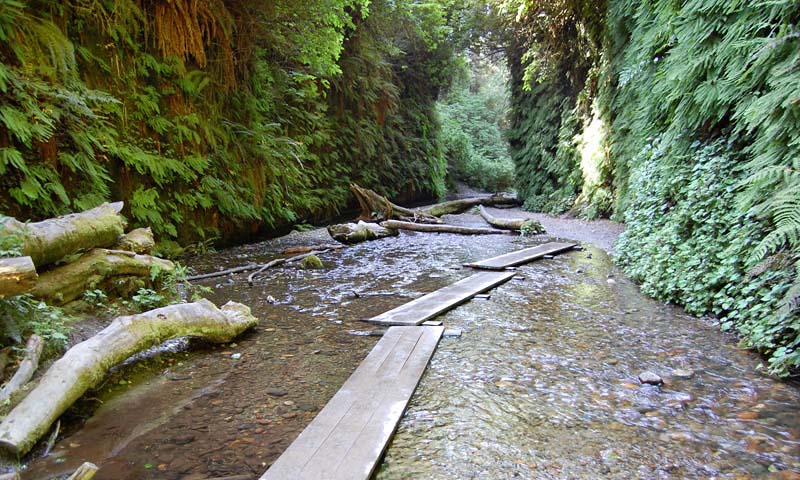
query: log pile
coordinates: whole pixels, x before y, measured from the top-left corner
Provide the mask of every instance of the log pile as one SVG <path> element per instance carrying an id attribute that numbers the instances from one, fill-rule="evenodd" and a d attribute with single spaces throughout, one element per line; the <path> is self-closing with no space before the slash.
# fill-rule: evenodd
<path id="1" fill-rule="evenodd" d="M 519 205 L 515 198 L 498 195 L 463 199 L 445 202 L 422 208 L 410 209 L 394 204 L 383 195 L 351 183 L 351 188 L 361 208 L 361 212 L 358 223 L 351 223 L 329 226 L 328 230 L 333 239 L 347 244 L 356 243 L 396 235 L 398 230 L 408 230 L 421 232 L 450 233 L 469 235 L 523 233 L 539 233 L 536 220 L 517 219 L 511 220 L 494 218 L 485 211 L 484 206 L 502 206 Z M 477 228 L 445 224 L 441 217 L 445 215 L 462 213 L 477 206 L 481 208 L 481 215 L 493 228 Z"/>
<path id="2" fill-rule="evenodd" d="M 0 227 L 0 235 L 16 235 L 21 240 L 24 257 L 0 259 L 0 298 L 32 292 L 33 296 L 54 305 L 62 305 L 77 299 L 87 290 L 101 289 L 109 293 L 129 295 L 141 288 L 153 286 L 152 271 L 169 272 L 174 270 L 173 263 L 150 255 L 155 244 L 152 232 L 149 228 L 137 229 L 125 234 L 125 221 L 120 214 L 122 202 L 103 204 L 87 211 L 32 223 L 24 223 L 12 218 L 5 218 Z"/>

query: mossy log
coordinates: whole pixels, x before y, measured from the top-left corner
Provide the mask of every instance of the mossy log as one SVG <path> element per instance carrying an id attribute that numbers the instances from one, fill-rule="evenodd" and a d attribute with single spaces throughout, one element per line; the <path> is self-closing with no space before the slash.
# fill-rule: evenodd
<path id="1" fill-rule="evenodd" d="M 173 305 L 130 316 L 118 317 L 107 327 L 91 338 L 74 346 L 50 367 L 33 390 L 5 417 L 0 425 L 0 446 L 14 454 L 23 455 L 28 452 L 65 410 L 69 407 L 88 390 L 100 382 L 108 370 L 136 353 L 168 340 L 181 337 L 198 337 L 210 342 L 221 343 L 229 342 L 246 330 L 257 325 L 258 321 L 250 312 L 249 308 L 241 304 L 229 302 L 220 309 L 207 299 L 192 303 Z"/>
<path id="2" fill-rule="evenodd" d="M 528 231 L 536 234 L 545 233 L 545 231 L 540 222 L 534 219 L 503 219 L 493 216 L 481 205 L 479 208 L 479 212 L 482 218 L 493 227 L 501 229 L 517 231 Z"/>
<path id="3" fill-rule="evenodd" d="M 30 336 L 27 342 L 24 356 L 15 374 L 0 390 L 0 404 L 4 403 L 8 400 L 18 391 L 29 382 L 38 367 L 40 358 L 44 345 L 43 340 L 36 334 Z"/>
<path id="4" fill-rule="evenodd" d="M 135 229 L 119 237 L 113 249 L 120 250 L 129 251 L 140 254 L 151 254 L 155 246 L 154 236 L 151 227 Z"/>
<path id="5" fill-rule="evenodd" d="M 174 270 L 174 264 L 170 261 L 147 255 L 140 255 L 126 251 L 102 249 L 93 249 L 71 263 L 57 267 L 40 275 L 39 279 L 33 291 L 33 295 L 52 304 L 59 305 L 67 303 L 80 297 L 85 291 L 100 288 L 113 291 L 117 288 L 113 284 L 114 280 L 137 276 L 145 284 L 152 284 L 150 276 L 153 271 L 170 272 Z"/>
<path id="6" fill-rule="evenodd" d="M 342 243 L 351 244 L 392 236 L 396 236 L 398 232 L 375 223 L 371 223 L 360 221 L 357 223 L 349 223 L 334 225 L 327 227 L 328 232 L 332 238 Z"/>
<path id="7" fill-rule="evenodd" d="M 445 202 L 418 209 L 409 209 L 392 203 L 385 197 L 373 191 L 351 183 L 351 188 L 358 201 L 362 211 L 360 216 L 361 220 L 377 222 L 394 219 L 407 222 L 437 224 L 442 223 L 440 216 L 448 214 L 454 214 L 464 212 L 478 205 L 494 206 L 507 205 L 516 205 L 520 202 L 515 198 L 498 195 L 463 199 Z"/>
<path id="8" fill-rule="evenodd" d="M 125 221 L 119 213 L 122 207 L 122 201 L 112 204 L 106 203 L 87 211 L 32 223 L 23 223 L 8 217 L 3 224 L 1 234 L 18 234 L 23 242 L 23 255 L 30 256 L 37 267 L 55 262 L 74 253 L 96 247 L 109 247 L 114 245 L 120 235 L 124 233 Z"/>
<path id="9" fill-rule="evenodd" d="M 505 230 L 482 228 L 466 227 L 444 224 L 423 224 L 393 220 L 388 220 L 381 223 L 382 226 L 391 229 L 398 229 L 422 232 L 435 233 L 450 233 L 468 235 L 495 234 L 511 234 L 512 232 Z"/>
<path id="10" fill-rule="evenodd" d="M 0 259 L 0 298 L 19 295 L 29 292 L 34 288 L 38 277 L 34 264 L 31 257 L 27 257 L 4 258 Z"/>

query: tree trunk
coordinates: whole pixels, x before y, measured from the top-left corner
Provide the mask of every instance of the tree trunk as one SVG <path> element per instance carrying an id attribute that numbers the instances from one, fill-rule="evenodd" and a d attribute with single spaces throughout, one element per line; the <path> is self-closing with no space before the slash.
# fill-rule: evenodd
<path id="1" fill-rule="evenodd" d="M 514 198 L 498 195 L 494 195 L 489 197 L 480 197 L 463 199 L 450 201 L 437 204 L 421 209 L 424 213 L 438 217 L 447 214 L 455 214 L 464 212 L 476 206 L 482 206 L 515 205 L 519 204 L 518 200 Z"/>
<path id="2" fill-rule="evenodd" d="M 34 264 L 31 257 L 18 257 L 16 258 L 4 258 L 0 259 L 0 299 L 11 296 L 21 295 L 30 291 L 34 288 L 38 277 Z"/>
<path id="3" fill-rule="evenodd" d="M 155 246 L 155 241 L 151 227 L 135 229 L 119 237 L 113 249 L 120 250 L 129 251 L 140 254 L 151 254 Z"/>
<path id="4" fill-rule="evenodd" d="M 0 234 L 19 234 L 24 242 L 23 254 L 32 257 L 34 264 L 38 266 L 50 264 L 78 251 L 99 247 L 108 247 L 114 245 L 118 238 L 124 231 L 125 222 L 119 213 L 122 207 L 122 202 L 111 204 L 103 204 L 98 207 L 84 212 L 27 224 L 18 221 L 12 218 L 7 219 Z"/>
<path id="5" fill-rule="evenodd" d="M 75 261 L 66 265 L 55 268 L 42 274 L 33 291 L 33 295 L 52 304 L 61 305 L 80 297 L 85 291 L 105 287 L 112 290 L 119 287 L 111 285 L 113 280 L 131 276 L 140 277 L 142 287 L 152 284 L 150 276 L 155 269 L 164 272 L 170 272 L 174 270 L 174 266 L 172 262 L 148 255 L 138 255 L 132 252 L 103 249 L 93 249 L 85 254 Z"/>
<path id="6" fill-rule="evenodd" d="M 480 215 L 491 225 L 496 228 L 518 231 L 522 231 L 524 230 L 533 234 L 546 233 L 540 222 L 533 219 L 503 219 L 495 217 L 488 213 L 482 205 L 479 208 Z"/>
<path id="7" fill-rule="evenodd" d="M 504 205 L 515 205 L 519 203 L 517 199 L 498 195 L 487 197 L 481 197 L 449 201 L 418 209 L 410 209 L 399 206 L 373 191 L 351 183 L 351 189 L 355 195 L 362 210 L 360 219 L 367 221 L 379 221 L 394 219 L 416 223 L 442 224 L 441 215 L 460 213 L 479 205 L 493 206 Z"/>
<path id="8" fill-rule="evenodd" d="M 353 223 L 348 223 L 336 225 L 330 225 L 327 229 L 332 238 L 342 243 L 351 244 L 397 235 L 398 231 L 389 229 L 381 225 L 359 221 L 357 224 Z"/>
<path id="9" fill-rule="evenodd" d="M 24 356 L 15 374 L 0 391 L 0 404 L 4 403 L 14 395 L 15 393 L 29 382 L 38 367 L 38 363 L 43 349 L 43 340 L 36 334 L 30 336 L 27 342 Z"/>
<path id="10" fill-rule="evenodd" d="M 229 342 L 246 330 L 256 325 L 258 321 L 250 312 L 249 308 L 241 304 L 229 302 L 220 309 L 207 299 L 193 303 L 173 305 L 130 316 L 118 317 L 107 327 L 91 338 L 74 346 L 45 373 L 35 388 L 5 417 L 0 425 L 0 446 L 20 456 L 28 452 L 65 410 L 91 388 L 102 380 L 108 369 L 140 351 L 174 338 L 190 336 L 218 343 Z"/>
<path id="11" fill-rule="evenodd" d="M 378 222 L 395 218 L 407 221 L 426 223 L 441 223 L 441 220 L 433 216 L 399 206 L 389 201 L 386 197 L 382 196 L 371 190 L 359 186 L 355 184 L 351 184 L 351 188 L 362 210 L 359 219 L 370 222 Z"/>
<path id="12" fill-rule="evenodd" d="M 470 235 L 487 234 L 508 234 L 513 232 L 494 229 L 466 227 L 443 224 L 423 224 L 393 220 L 388 220 L 381 223 L 385 228 L 409 230 L 422 232 L 441 233 L 449 233 Z"/>

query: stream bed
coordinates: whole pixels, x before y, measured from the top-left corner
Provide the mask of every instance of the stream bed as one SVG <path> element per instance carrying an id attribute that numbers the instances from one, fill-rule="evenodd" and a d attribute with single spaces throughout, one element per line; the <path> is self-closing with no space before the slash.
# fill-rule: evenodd
<path id="1" fill-rule="evenodd" d="M 520 267 L 515 279 L 441 317 L 447 327 L 462 329 L 461 338 L 443 338 L 375 478 L 379 479 L 501 479 L 800 478 L 800 388 L 795 384 L 777 381 L 759 372 L 759 357 L 738 347 L 734 337 L 721 333 L 713 321 L 691 317 L 679 309 L 648 299 L 618 271 L 605 251 L 591 247 Z M 101 466 L 95 479 L 207 479 L 238 475 L 256 480 L 315 416 L 376 343 L 375 327 L 361 321 L 472 274 L 462 264 L 534 245 L 550 238 L 403 233 L 399 236 L 322 254 L 323 270 L 304 270 L 292 265 L 269 270 L 250 287 L 244 274 L 202 281 L 214 291 L 207 297 L 219 305 L 231 299 L 249 305 L 262 322 L 255 330 L 224 346 L 174 342 L 128 362 L 63 417 L 61 436 L 47 457 L 39 448 L 23 472 L 23 480 L 44 480 L 67 474 L 86 460 Z M 330 242 L 322 230 L 203 255 L 187 262 L 199 273 L 275 259 L 283 248 Z M 663 387 L 642 385 L 636 377 L 645 370 L 663 377 Z M 473 214 L 450 219 L 466 225 L 481 223 Z"/>

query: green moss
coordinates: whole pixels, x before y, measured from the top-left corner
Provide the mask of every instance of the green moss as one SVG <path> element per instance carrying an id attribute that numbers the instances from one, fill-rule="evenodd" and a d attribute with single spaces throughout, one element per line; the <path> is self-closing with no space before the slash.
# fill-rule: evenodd
<path id="1" fill-rule="evenodd" d="M 306 269 L 320 269 L 325 267 L 319 257 L 315 255 L 310 255 L 305 257 L 301 261 L 301 268 Z"/>

